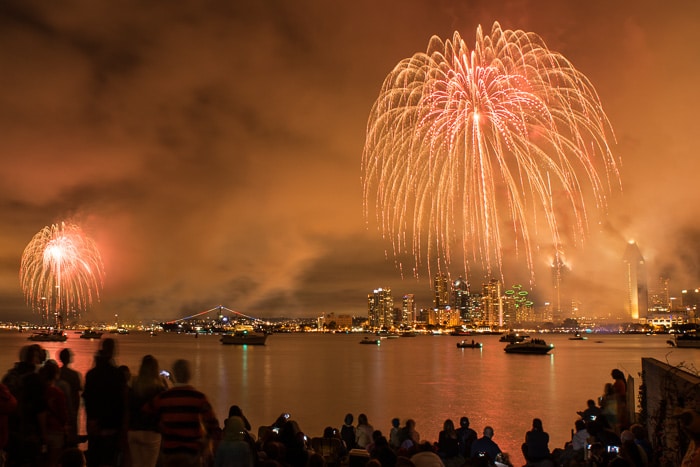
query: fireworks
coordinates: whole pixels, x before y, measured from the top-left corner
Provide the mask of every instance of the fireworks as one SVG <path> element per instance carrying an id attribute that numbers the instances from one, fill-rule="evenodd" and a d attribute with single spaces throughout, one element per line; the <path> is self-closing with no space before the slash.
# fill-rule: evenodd
<path id="1" fill-rule="evenodd" d="M 102 260 L 95 243 L 83 233 L 77 225 L 61 223 L 44 228 L 33 237 L 23 252 L 20 269 L 20 282 L 28 304 L 42 313 L 47 319 L 53 316 L 59 322 L 69 316 L 76 317 L 93 302 L 93 298 L 98 299 L 104 275 Z"/>
<path id="2" fill-rule="evenodd" d="M 565 232 L 576 245 L 586 237 L 588 221 L 585 199 L 594 199 L 597 209 L 605 210 L 607 193 L 620 182 L 617 164 L 607 141 L 615 137 L 593 85 L 563 55 L 549 50 L 537 34 L 502 29 L 496 22 L 489 37 L 477 28 L 475 49 L 470 51 L 456 31 L 451 41 L 432 36 L 427 51 L 401 61 L 387 77 L 369 115 L 363 158 L 363 182 L 366 216 L 374 198 L 377 220 L 384 235 L 391 238 L 395 256 L 413 254 L 417 271 L 424 255 L 429 266 L 447 267 L 456 245 L 463 253 L 465 271 L 471 262 L 479 260 L 489 274 L 494 265 L 501 269 L 505 242 L 517 252 L 523 251 L 532 272 L 532 252 L 540 229 L 548 233 L 546 242 L 561 250 Z"/>

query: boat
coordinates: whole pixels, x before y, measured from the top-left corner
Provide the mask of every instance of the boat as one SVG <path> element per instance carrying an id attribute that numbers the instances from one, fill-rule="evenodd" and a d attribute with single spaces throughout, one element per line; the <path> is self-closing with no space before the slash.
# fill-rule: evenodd
<path id="1" fill-rule="evenodd" d="M 457 348 L 482 348 L 483 344 L 479 342 L 475 342 L 473 339 L 472 341 L 462 340 L 456 344 Z"/>
<path id="2" fill-rule="evenodd" d="M 79 337 L 85 339 L 101 339 L 103 332 L 87 329 L 81 333 Z"/>
<path id="3" fill-rule="evenodd" d="M 513 342 L 505 346 L 504 351 L 507 353 L 532 354 L 539 354 L 543 355 L 549 353 L 554 348 L 554 344 L 547 344 L 543 339 L 530 339 L 520 342 Z"/>
<path id="4" fill-rule="evenodd" d="M 225 345 L 265 345 L 268 335 L 265 333 L 256 331 L 251 325 L 239 325 L 234 328 L 233 332 L 224 334 L 220 337 L 220 342 Z"/>
<path id="5" fill-rule="evenodd" d="M 673 347 L 684 348 L 700 348 L 700 335 L 695 333 L 683 333 L 674 337 L 674 340 L 668 340 L 667 343 Z"/>
<path id="6" fill-rule="evenodd" d="M 403 331 L 400 333 L 400 337 L 417 337 L 418 333 L 416 331 L 410 330 L 405 330 L 407 331 Z"/>
<path id="7" fill-rule="evenodd" d="M 58 330 L 54 330 L 52 331 L 46 331 L 36 332 L 32 334 L 28 337 L 28 340 L 39 342 L 65 342 L 68 337 L 65 332 Z"/>
<path id="8" fill-rule="evenodd" d="M 585 336 L 583 336 L 579 333 L 576 333 L 575 336 L 569 337 L 569 340 L 585 340 L 589 339 Z"/>
<path id="9" fill-rule="evenodd" d="M 529 335 L 525 334 L 521 334 L 513 332 L 509 332 L 501 335 L 499 341 L 502 342 L 514 343 L 518 342 L 522 342 L 529 338 Z"/>
<path id="10" fill-rule="evenodd" d="M 380 339 L 373 339 L 366 337 L 365 336 L 361 342 L 360 340 L 360 344 L 379 345 L 380 345 L 381 341 Z"/>

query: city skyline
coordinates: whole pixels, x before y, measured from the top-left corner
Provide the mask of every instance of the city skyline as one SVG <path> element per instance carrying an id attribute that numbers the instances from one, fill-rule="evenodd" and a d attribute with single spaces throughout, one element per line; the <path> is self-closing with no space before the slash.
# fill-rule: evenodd
<path id="1" fill-rule="evenodd" d="M 660 274 L 670 278 L 671 295 L 700 286 L 700 231 L 693 187 L 700 160 L 693 130 L 700 94 L 695 84 L 700 73 L 700 4 L 659 5 L 652 1 L 581 4 L 555 1 L 515 0 L 498 5 L 482 0 L 458 5 L 451 1 L 330 4 L 310 0 L 293 3 L 188 5 L 99 4 L 78 0 L 67 5 L 12 1 L 0 4 L 0 90 L 0 157 L 4 165 L 0 178 L 0 320 L 33 319 L 18 280 L 21 254 L 36 232 L 57 222 L 74 222 L 96 242 L 104 261 L 104 288 L 86 318 L 108 320 L 117 313 L 125 319 L 170 319 L 221 304 L 253 316 L 315 316 L 329 312 L 362 315 L 368 294 L 378 287 L 391 287 L 397 296 L 413 293 L 419 306 L 432 302 L 431 273 L 398 269 L 389 240 L 382 237 L 374 216 L 364 217 L 361 162 L 370 110 L 385 78 L 399 61 L 425 50 L 431 35 L 447 38 L 457 32 L 472 47 L 477 27 L 499 22 L 503 28 L 537 33 L 551 50 L 561 53 L 593 83 L 616 136 L 610 150 L 621 160 L 622 190 L 608 195 L 606 217 L 590 213 L 588 238 L 581 248 L 565 248 L 566 277 L 573 291 L 586 291 L 585 308 L 622 317 L 628 300 L 623 257 L 628 241 L 635 240 L 646 262 L 649 284 Z M 539 242 L 533 252 L 534 283 L 522 252 L 505 249 L 502 274 L 507 284 L 524 284 L 538 305 L 554 296 L 551 266 L 557 254 L 553 245 Z M 476 266 L 464 272 L 461 251 L 457 251 L 446 273 L 480 285 L 487 275 Z"/>

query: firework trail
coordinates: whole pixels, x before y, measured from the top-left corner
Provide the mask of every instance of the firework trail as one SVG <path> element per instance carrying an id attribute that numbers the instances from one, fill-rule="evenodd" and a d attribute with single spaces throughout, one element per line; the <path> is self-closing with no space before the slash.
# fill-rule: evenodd
<path id="1" fill-rule="evenodd" d="M 86 236 L 77 225 L 61 223 L 45 227 L 34 236 L 23 252 L 20 269 L 20 283 L 28 304 L 43 313 L 46 320 L 54 315 L 57 321 L 70 317 L 78 318 L 81 311 L 85 311 L 94 299 L 98 299 L 104 276 L 103 266 L 100 254 L 94 242 Z"/>
<path id="2" fill-rule="evenodd" d="M 424 256 L 428 267 L 446 268 L 450 263 L 451 249 L 457 245 L 462 249 L 465 272 L 473 261 L 479 261 L 489 274 L 493 267 L 501 268 L 507 233 L 516 252 L 523 251 L 532 272 L 532 252 L 540 230 L 548 231 L 547 242 L 559 251 L 564 240 L 560 226 L 568 225 L 574 245 L 582 242 L 587 232 L 588 216 L 584 200 L 591 195 L 598 209 L 605 210 L 607 194 L 619 183 L 618 165 L 607 142 L 615 136 L 592 83 L 562 55 L 549 50 L 540 36 L 522 31 L 503 30 L 494 22 L 490 37 L 477 28 L 475 48 L 471 52 L 456 31 L 451 41 L 432 36 L 426 52 L 401 61 L 386 78 L 369 116 L 362 165 L 366 217 L 373 202 L 380 231 L 391 239 L 395 257 L 408 253 L 414 256 L 416 274 Z"/>

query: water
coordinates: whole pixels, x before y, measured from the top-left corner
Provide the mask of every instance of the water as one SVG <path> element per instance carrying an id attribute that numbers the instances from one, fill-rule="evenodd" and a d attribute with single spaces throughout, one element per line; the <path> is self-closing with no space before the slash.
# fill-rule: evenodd
<path id="1" fill-rule="evenodd" d="M 482 336 L 483 349 L 457 349 L 456 344 L 461 338 L 450 336 L 420 336 L 413 338 L 384 339 L 379 346 L 359 345 L 362 335 L 300 334 L 275 334 L 269 337 L 266 346 L 223 346 L 216 336 L 194 336 L 162 333 L 153 338 L 146 334 L 112 335 L 118 342 L 117 364 L 127 364 L 136 374 L 142 356 L 151 353 L 168 369 L 177 358 L 190 359 L 195 370 L 193 384 L 208 395 L 221 422 L 233 403 L 241 407 L 256 431 L 258 426 L 272 423 L 280 413 L 289 412 L 308 436 L 320 436 L 326 426 L 341 427 L 345 413 L 366 413 L 373 427 L 388 434 L 391 418 L 415 418 L 422 439 L 436 441 L 445 419 L 450 418 L 457 423 L 461 416 L 468 415 L 473 428 L 480 434 L 486 424 L 495 428 L 494 440 L 521 466 L 520 446 L 533 418 L 541 418 L 550 436 L 550 448 L 561 447 L 569 439 L 577 411 L 585 408 L 586 400 L 600 396 L 605 383 L 612 382 L 610 371 L 615 367 L 635 377 L 639 385 L 642 357 L 652 357 L 673 365 L 697 366 L 700 349 L 674 349 L 667 345 L 668 335 L 592 335 L 585 341 L 570 341 L 566 335 L 547 335 L 546 340 L 555 344 L 555 350 L 548 356 L 505 354 L 497 336 Z M 79 338 L 71 333 L 67 343 L 41 343 L 55 359 L 61 348 L 70 347 L 75 354 L 74 368 L 84 373 L 89 370 L 99 342 Z M 0 373 L 10 368 L 16 360 L 20 347 L 28 343 L 26 333 L 0 332 L 3 351 L 0 357 Z"/>

